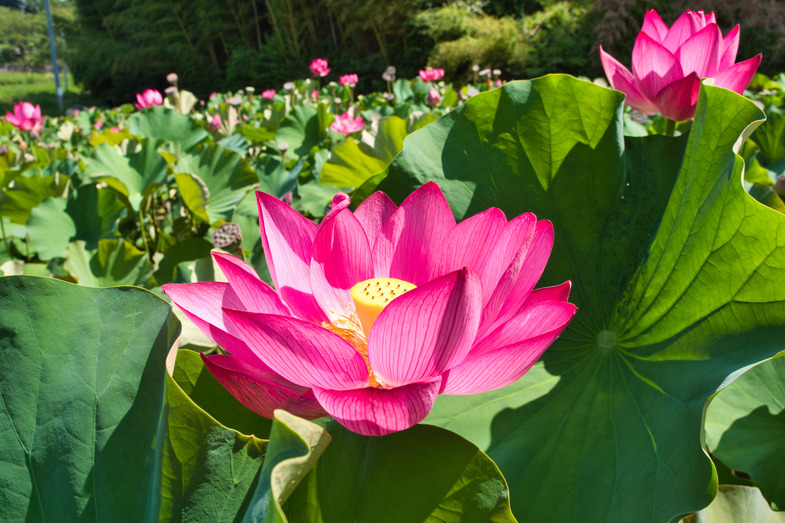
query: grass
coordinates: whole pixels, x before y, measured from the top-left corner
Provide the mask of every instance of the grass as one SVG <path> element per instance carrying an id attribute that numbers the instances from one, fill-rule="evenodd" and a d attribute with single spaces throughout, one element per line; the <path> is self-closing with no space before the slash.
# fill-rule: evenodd
<path id="1" fill-rule="evenodd" d="M 52 116 L 58 116 L 64 113 L 58 110 L 54 77 L 53 73 L 0 72 L 0 115 L 4 115 L 6 111 L 12 111 L 14 104 L 27 100 L 35 105 L 41 105 L 42 114 Z M 89 106 L 94 104 L 92 97 L 88 94 L 82 93 L 80 86 L 76 85 L 69 73 L 68 78 L 68 90 L 63 92 L 64 110 L 76 106 Z M 60 77 L 61 87 L 65 90 L 65 77 L 61 73 Z"/>

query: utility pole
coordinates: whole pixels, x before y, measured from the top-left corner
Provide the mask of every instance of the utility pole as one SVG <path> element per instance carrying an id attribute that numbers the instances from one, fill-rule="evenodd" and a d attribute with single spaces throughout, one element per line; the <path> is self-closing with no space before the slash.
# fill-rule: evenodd
<path id="1" fill-rule="evenodd" d="M 56 91 L 58 108 L 61 113 L 63 112 L 63 91 L 60 85 L 59 78 L 59 72 L 57 60 L 57 56 L 54 33 L 53 29 L 50 6 L 49 0 L 45 0 L 45 3 L 47 18 L 51 55 L 53 64 L 53 70 L 55 78 Z"/>

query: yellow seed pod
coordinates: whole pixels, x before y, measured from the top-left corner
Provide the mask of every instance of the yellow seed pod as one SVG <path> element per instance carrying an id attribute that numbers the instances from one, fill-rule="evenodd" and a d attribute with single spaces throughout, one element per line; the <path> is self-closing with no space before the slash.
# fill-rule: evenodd
<path id="1" fill-rule="evenodd" d="M 371 326 L 384 308 L 395 298 L 417 287 L 413 284 L 393 278 L 377 278 L 359 282 L 349 290 L 355 305 L 357 314 L 366 336 L 370 333 Z"/>

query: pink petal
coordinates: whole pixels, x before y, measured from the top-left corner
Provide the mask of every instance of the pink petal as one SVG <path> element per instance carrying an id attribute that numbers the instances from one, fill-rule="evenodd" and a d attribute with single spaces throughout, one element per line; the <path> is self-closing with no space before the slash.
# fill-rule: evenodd
<path id="1" fill-rule="evenodd" d="M 498 242 L 493 248 L 491 257 L 481 276 L 483 284 L 483 306 L 486 306 L 491 299 L 500 279 L 518 254 L 523 245 L 529 246 L 533 240 L 537 227 L 536 215 L 529 213 L 525 213 L 514 218 L 506 224 Z"/>
<path id="2" fill-rule="evenodd" d="M 642 95 L 653 101 L 662 89 L 673 82 L 684 77 L 679 63 L 673 53 L 644 33 L 640 33 L 637 38 L 633 49 L 632 60 L 633 74 L 638 88 Z"/>
<path id="3" fill-rule="evenodd" d="M 353 303 L 349 290 L 357 283 L 372 278 L 374 274 L 373 263 L 370 246 L 362 225 L 348 209 L 344 208 L 336 214 L 327 215 L 319 228 L 314 245 L 310 276 L 313 293 L 322 310 L 326 312 L 331 321 L 351 315 L 353 310 L 346 307 Z"/>
<path id="4" fill-rule="evenodd" d="M 533 290 L 529 295 L 521 307 L 518 312 L 520 314 L 525 308 L 530 307 L 538 303 L 545 301 L 560 301 L 565 302 L 568 300 L 572 282 L 568 281 L 559 285 L 537 289 Z"/>
<path id="5" fill-rule="evenodd" d="M 657 110 L 656 105 L 642 94 L 638 88 L 631 72 L 619 62 L 609 54 L 604 51 L 600 45 L 601 62 L 606 75 L 612 88 L 622 92 L 627 96 L 625 102 L 634 109 L 647 114 L 656 114 Z"/>
<path id="6" fill-rule="evenodd" d="M 479 325 L 482 292 L 480 279 L 469 269 L 465 268 L 437 279 L 408 292 L 393 300 L 379 315 L 370 332 L 368 343 L 368 353 L 369 363 L 378 381 L 387 387 L 395 387 L 435 377 L 463 360 L 470 349 Z"/>
<path id="7" fill-rule="evenodd" d="M 700 79 L 695 73 L 691 73 L 690 75 L 669 85 L 661 90 L 656 99 L 657 104 L 662 115 L 676 121 L 682 121 L 694 118 L 696 104 L 698 99 L 700 86 Z"/>
<path id="8" fill-rule="evenodd" d="M 281 301 L 279 296 L 265 282 L 261 281 L 253 268 L 235 256 L 223 253 L 213 252 L 213 257 L 235 293 L 242 303 L 242 307 L 227 307 L 254 312 L 287 315 L 291 315 L 288 309 Z"/>
<path id="9" fill-rule="evenodd" d="M 325 322 L 326 318 L 312 294 L 310 280 L 310 260 L 317 227 L 289 206 L 270 195 L 257 191 L 257 199 L 259 210 L 261 235 L 264 252 L 275 287 L 281 297 L 296 316 L 317 323 Z"/>
<path id="10" fill-rule="evenodd" d="M 731 90 L 739 94 L 743 94 L 757 70 L 762 60 L 762 55 L 759 54 L 750 59 L 736 64 L 722 71 L 714 76 L 714 85 Z"/>
<path id="11" fill-rule="evenodd" d="M 680 64 L 684 75 L 694 72 L 700 77 L 707 77 L 715 74 L 719 66 L 720 57 L 719 52 L 722 39 L 722 35 L 719 27 L 715 24 L 709 24 L 686 40 L 679 48 L 676 53 L 676 57 Z"/>
<path id="12" fill-rule="evenodd" d="M 737 55 L 740 37 L 740 28 L 738 24 L 723 38 L 720 50 L 720 59 L 719 70 L 721 71 L 733 65 Z"/>
<path id="13" fill-rule="evenodd" d="M 654 9 L 646 11 L 641 31 L 646 33 L 655 40 L 660 42 L 664 39 L 668 32 L 668 27 Z"/>
<path id="14" fill-rule="evenodd" d="M 258 357 L 276 373 L 290 381 L 305 387 L 319 386 L 339 390 L 352 389 L 367 386 L 369 382 L 368 369 L 363 358 L 348 342 L 324 328 L 295 318 L 275 315 L 251 313 L 243 311 L 224 310 L 225 315 L 237 331 L 239 336 Z"/>
<path id="15" fill-rule="evenodd" d="M 459 223 L 444 240 L 444 253 L 437 273 L 441 275 L 449 273 L 464 267 L 469 267 L 479 276 L 484 285 L 488 280 L 489 265 L 496 246 L 500 243 L 500 236 L 507 223 L 504 213 L 496 208 L 490 208 Z M 489 296 L 492 289 L 486 289 L 483 284 L 483 293 Z"/>
<path id="16" fill-rule="evenodd" d="M 397 209 L 397 207 L 384 192 L 377 191 L 360 204 L 355 211 L 354 215 L 364 228 L 367 237 L 371 246 L 375 244 L 376 239 L 380 233 L 384 224 L 387 220 Z"/>
<path id="17" fill-rule="evenodd" d="M 542 301 L 525 308 L 510 320 L 500 324 L 490 333 L 474 344 L 468 356 L 467 360 L 512 344 L 547 333 L 555 329 L 561 329 L 571 320 L 578 308 L 570 302 L 552 301 Z"/>
<path id="18" fill-rule="evenodd" d="M 283 409 L 308 420 L 328 415 L 315 398 L 312 390 L 292 384 L 274 373 L 249 365 L 230 355 L 201 356 L 205 364 L 211 374 L 241 403 L 255 412 L 271 420 L 275 409 Z"/>
<path id="19" fill-rule="evenodd" d="M 436 276 L 440 262 L 444 240 L 455 226 L 455 221 L 448 204 L 436 183 L 428 182 L 412 193 L 384 224 L 373 248 L 375 271 L 376 277 L 391 277 L 403 280 L 416 285 L 420 285 L 431 280 Z"/>
<path id="20" fill-rule="evenodd" d="M 23 118 L 28 120 L 36 118 L 35 113 L 36 113 L 35 108 L 31 103 L 27 102 L 23 102 L 21 105 L 21 113 Z M 40 117 L 40 108 L 39 113 L 38 117 Z"/>
<path id="21" fill-rule="evenodd" d="M 243 303 L 228 283 L 218 282 L 199 282 L 186 284 L 166 284 L 161 288 L 167 296 L 184 311 L 189 313 L 195 317 L 202 323 L 211 324 L 225 331 L 227 327 L 224 322 L 223 308 L 244 309 Z"/>
<path id="22" fill-rule="evenodd" d="M 508 346 L 481 355 L 476 358 L 471 358 L 443 375 L 443 385 L 440 393 L 447 394 L 474 394 L 502 388 L 520 379 L 536 362 L 562 331 L 563 327 L 548 333 Z"/>
<path id="23" fill-rule="evenodd" d="M 16 117 L 16 115 L 11 113 L 12 112 L 7 112 L 6 115 L 6 120 L 13 125 L 17 127 L 21 126 L 22 124 L 22 120 Z"/>
<path id="24" fill-rule="evenodd" d="M 484 308 L 479 335 L 481 336 L 496 324 L 506 321 L 516 315 L 541 276 L 552 250 L 554 236 L 552 223 L 546 219 L 537 222 L 534 234 L 530 243 L 523 245 L 500 279 L 489 302 Z"/>
<path id="25" fill-rule="evenodd" d="M 432 408 L 442 380 L 438 377 L 432 380 L 408 384 L 404 386 L 388 389 L 370 387 L 355 390 L 339 391 L 313 387 L 316 398 L 326 411 L 340 423 L 353 432 L 368 436 L 381 436 L 406 429 L 416 424 L 426 417 Z"/>
<path id="26" fill-rule="evenodd" d="M 705 18 L 702 12 L 697 13 L 687 9 L 676 21 L 670 29 L 662 42 L 667 49 L 673 53 L 691 36 L 705 27 L 707 23 Z"/>

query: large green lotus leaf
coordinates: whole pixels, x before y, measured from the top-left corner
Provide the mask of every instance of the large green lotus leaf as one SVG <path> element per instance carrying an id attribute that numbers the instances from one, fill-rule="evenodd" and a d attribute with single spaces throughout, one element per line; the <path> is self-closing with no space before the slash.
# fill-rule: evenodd
<path id="1" fill-rule="evenodd" d="M 143 521 L 158 511 L 159 500 L 153 488 L 159 475 L 161 416 L 164 406 L 164 361 L 179 329 L 166 303 L 150 293 L 137 289 L 91 289 L 51 279 L 22 276 L 0 277 L 0 397 L 3 407 L 0 417 L 0 519 L 4 521 Z"/>
<path id="2" fill-rule="evenodd" d="M 73 221 L 66 211 L 67 199 L 63 198 L 50 197 L 42 202 L 32 210 L 27 223 L 30 247 L 36 251 L 40 259 L 45 260 L 64 256 L 64 252 L 70 241 L 76 232 L 76 227 Z"/>
<path id="3" fill-rule="evenodd" d="M 121 154 L 116 147 L 103 143 L 96 147 L 94 157 L 85 159 L 85 168 L 82 174 L 83 179 L 90 179 L 103 182 L 127 198 L 133 209 L 138 212 L 143 199 L 164 183 L 167 171 L 167 166 L 165 160 L 157 151 L 157 141 L 152 139 L 141 141 L 141 150 L 125 155 Z"/>
<path id="4" fill-rule="evenodd" d="M 707 399 L 749 365 L 765 360 L 782 349 L 785 336 L 785 287 L 778 285 L 785 273 L 785 217 L 751 200 L 741 185 L 742 162 L 731 147 L 763 114 L 750 101 L 723 89 L 703 87 L 689 138 L 650 137 L 623 139 L 621 94 L 559 74 L 528 82 L 517 82 L 474 97 L 461 108 L 407 138 L 404 150 L 394 161 L 378 186 L 399 201 L 425 181 L 437 180 L 459 219 L 495 205 L 511 217 L 528 210 L 553 222 L 556 240 L 541 286 L 572 280 L 571 300 L 579 306 L 575 319 L 532 371 L 508 388 L 475 396 L 440 396 L 428 421 L 460 433 L 488 452 L 508 479 L 514 513 L 523 521 L 662 521 L 706 507 L 716 492 L 716 474 L 701 445 L 702 413 Z"/>
<path id="5" fill-rule="evenodd" d="M 718 495 L 708 507 L 697 513 L 689 515 L 683 519 L 683 523 L 732 523 L 736 522 L 757 523 L 785 523 L 785 513 L 772 511 L 760 491 L 753 487 L 720 485 Z"/>
<path id="6" fill-rule="evenodd" d="M 313 105 L 307 104 L 303 104 L 294 107 L 290 113 L 286 116 L 277 131 L 276 139 L 279 149 L 284 141 L 288 146 L 287 150 L 298 156 L 308 155 L 311 148 L 318 144 L 320 139 L 318 111 Z"/>
<path id="7" fill-rule="evenodd" d="M 731 469 L 744 472 L 757 484 L 774 507 L 780 510 L 785 509 L 785 477 L 782 472 L 785 467 L 785 357 L 780 356 L 754 367 L 718 394 L 709 404 L 706 414 L 706 443 L 711 452 Z"/>
<path id="8" fill-rule="evenodd" d="M 22 225 L 26 224 L 32 209 L 48 198 L 62 196 L 69 179 L 64 176 L 59 177 L 49 176 L 33 175 L 29 176 L 22 176 L 15 179 L 14 186 L 0 193 L 0 216 L 7 216 L 11 221 Z"/>
<path id="9" fill-rule="evenodd" d="M 133 245 L 122 239 L 104 239 L 99 241 L 97 250 L 88 251 L 83 241 L 73 242 L 67 246 L 65 268 L 79 284 L 94 287 L 108 287 L 122 285 L 146 286 L 153 273 L 153 266 L 145 253 L 137 249 Z"/>
<path id="10" fill-rule="evenodd" d="M 328 184 L 340 187 L 358 187 L 368 179 L 386 168 L 397 154 L 403 149 L 403 142 L 408 133 L 406 121 L 396 116 L 387 116 L 373 123 L 370 130 L 363 130 L 362 139 L 358 144 L 354 139 L 349 138 L 332 148 L 330 157 L 321 170 L 320 178 L 322 183 Z"/>
<path id="11" fill-rule="evenodd" d="M 325 429 L 281 411 L 277 411 L 261 477 L 251 506 L 244 520 L 276 522 L 295 521 L 321 522 L 370 521 L 376 522 L 425 521 L 499 522 L 514 521 L 509 504 L 509 494 L 504 478 L 491 460 L 473 444 L 441 428 L 422 425 L 380 438 L 362 436 L 349 431 L 332 420 Z"/>
<path id="12" fill-rule="evenodd" d="M 211 224 L 219 220 L 230 221 L 237 205 L 254 186 L 258 182 L 256 173 L 245 158 L 234 152 L 217 145 L 203 145 L 191 154 L 181 156 L 174 166 L 175 173 L 187 175 L 200 182 L 200 186 L 204 189 L 207 199 L 203 210 L 209 218 Z"/>
<path id="13" fill-rule="evenodd" d="M 181 151 L 188 151 L 209 137 L 207 131 L 196 123 L 189 115 L 183 115 L 172 109 L 157 106 L 135 113 L 126 120 L 130 133 L 154 141 L 161 139 L 165 142 L 175 142 Z"/>
<path id="14" fill-rule="evenodd" d="M 117 192 L 113 190 L 99 188 L 97 184 L 83 184 L 69 193 L 66 211 L 75 224 L 76 231 L 72 239 L 85 241 L 85 248 L 90 249 L 96 249 L 100 239 L 111 238 L 117 229 L 118 221 L 125 210 L 125 206 Z"/>

